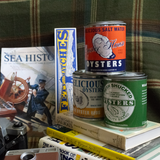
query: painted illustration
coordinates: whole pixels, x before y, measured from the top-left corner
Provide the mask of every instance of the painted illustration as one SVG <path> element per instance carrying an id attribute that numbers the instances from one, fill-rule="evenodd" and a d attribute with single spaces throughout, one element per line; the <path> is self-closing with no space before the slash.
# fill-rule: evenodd
<path id="1" fill-rule="evenodd" d="M 89 104 L 89 99 L 87 95 L 83 92 L 77 89 L 74 89 L 73 92 L 73 97 L 74 95 L 73 100 L 74 98 L 73 105 L 74 105 L 78 108 L 82 109 L 86 108 Z"/>
<path id="2" fill-rule="evenodd" d="M 56 87 L 57 99 L 57 108 L 56 112 L 57 114 L 60 113 L 73 110 L 73 75 L 72 75 L 77 69 L 77 48 L 76 43 L 77 45 L 76 38 L 76 28 L 55 28 L 55 44 L 56 64 L 56 82 L 60 85 L 54 86 Z"/>
<path id="3" fill-rule="evenodd" d="M 117 56 L 112 52 L 111 44 L 108 38 L 107 37 L 100 34 L 95 34 L 92 40 L 92 43 L 95 50 L 101 57 L 109 59 L 113 59 Z"/>
<path id="4" fill-rule="evenodd" d="M 36 113 L 43 115 L 44 114 L 46 115 L 48 124 L 51 125 L 52 125 L 52 120 L 51 115 L 48 108 L 45 103 L 45 101 L 47 97 L 49 94 L 49 93 L 45 88 L 46 82 L 47 81 L 43 79 L 39 79 L 39 84 L 30 85 L 30 82 L 28 82 L 29 88 L 31 89 L 32 93 L 28 102 L 27 116 L 28 115 L 30 117 L 35 116 Z M 31 78 L 27 79 L 30 80 L 30 79 Z"/>
<path id="5" fill-rule="evenodd" d="M 3 48 L 1 58 L 1 79 L 0 96 L 0 100 L 3 101 L 1 107 L 0 112 L 0 116 L 7 117 L 11 120 L 16 121 L 20 121 L 27 125 L 28 131 L 32 130 L 42 132 L 47 126 L 51 126 L 55 121 L 55 61 L 54 46 L 49 46 L 47 47 L 35 47 L 13 48 Z M 10 111 L 12 107 L 12 112 Z"/>

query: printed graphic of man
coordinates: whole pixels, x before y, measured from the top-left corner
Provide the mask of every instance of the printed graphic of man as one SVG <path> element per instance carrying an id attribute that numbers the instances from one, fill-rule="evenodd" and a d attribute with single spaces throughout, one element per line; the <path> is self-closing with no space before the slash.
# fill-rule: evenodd
<path id="1" fill-rule="evenodd" d="M 95 35 L 92 40 L 92 42 L 94 49 L 100 56 L 104 58 L 111 59 L 115 58 L 115 55 L 112 51 L 111 44 L 108 38 L 105 36 L 99 34 L 95 34 Z"/>
<path id="2" fill-rule="evenodd" d="M 38 84 L 32 85 L 31 86 L 29 80 L 28 82 L 29 88 L 32 89 L 32 92 L 28 106 L 27 115 L 30 116 L 35 116 L 36 113 L 42 114 L 44 113 L 46 115 L 48 122 L 49 125 L 52 125 L 52 122 L 51 115 L 48 108 L 47 107 L 44 102 L 47 97 L 49 94 L 49 93 L 45 88 L 45 84 L 46 80 L 40 79 L 39 80 L 39 86 Z"/>

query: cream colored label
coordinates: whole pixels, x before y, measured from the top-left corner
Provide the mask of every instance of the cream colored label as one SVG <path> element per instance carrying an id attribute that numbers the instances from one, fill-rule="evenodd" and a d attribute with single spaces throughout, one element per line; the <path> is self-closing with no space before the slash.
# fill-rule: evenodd
<path id="1" fill-rule="evenodd" d="M 115 122 L 122 122 L 129 118 L 132 114 L 134 110 L 135 106 L 135 99 L 133 94 L 130 89 L 123 85 L 119 83 L 115 83 L 114 82 L 110 83 L 107 83 L 104 88 L 104 107 L 105 115 L 110 121 Z"/>
<path id="2" fill-rule="evenodd" d="M 80 116 L 78 115 L 82 115 L 85 117 L 90 116 L 101 117 L 103 113 L 103 107 L 102 103 L 103 93 L 103 80 L 101 79 L 87 79 L 83 78 L 79 79 L 80 78 L 74 78 L 73 81 L 73 106 L 74 106 L 73 110 L 75 115 Z"/>

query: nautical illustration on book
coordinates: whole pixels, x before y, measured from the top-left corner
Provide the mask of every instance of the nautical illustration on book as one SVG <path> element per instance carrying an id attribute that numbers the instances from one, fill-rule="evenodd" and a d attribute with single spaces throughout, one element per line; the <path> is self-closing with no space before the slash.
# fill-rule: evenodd
<path id="1" fill-rule="evenodd" d="M 0 99 L 2 102 L 0 113 L 0 116 L 8 117 L 12 120 L 16 121 L 20 121 L 26 124 L 29 130 L 40 129 L 44 128 L 51 125 L 55 122 L 55 55 L 53 46 L 49 46 L 47 47 L 33 47 L 11 48 L 2 48 L 1 57 L 1 80 L 0 95 Z M 2 107 L 3 109 L 4 112 L 2 112 Z M 12 109 L 12 113 L 11 111 L 10 107 Z"/>

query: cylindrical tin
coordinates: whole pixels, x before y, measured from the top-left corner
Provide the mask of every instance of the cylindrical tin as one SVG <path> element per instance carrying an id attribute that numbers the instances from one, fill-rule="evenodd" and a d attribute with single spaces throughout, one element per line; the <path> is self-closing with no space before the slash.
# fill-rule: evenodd
<path id="1" fill-rule="evenodd" d="M 147 123 L 147 77 L 144 73 L 136 72 L 125 72 L 124 74 L 104 77 L 104 94 L 103 92 L 104 110 L 105 114 L 104 117 L 104 121 L 107 126 L 112 128 L 123 129 L 129 129 L 133 128 L 133 129 L 141 127 L 145 127 Z"/>
<path id="2" fill-rule="evenodd" d="M 88 25 L 84 27 L 85 41 L 85 68 L 87 72 L 97 72 L 109 75 L 118 74 L 120 74 L 125 71 L 126 59 L 126 25 L 127 24 L 122 21 L 101 21 L 103 22 L 98 22 Z"/>
<path id="3" fill-rule="evenodd" d="M 104 118 L 103 98 L 103 78 L 101 75 L 86 73 L 85 70 L 78 70 L 80 71 L 75 71 L 73 74 L 73 116 L 76 118 L 83 120 L 93 121 L 98 120 Z"/>

